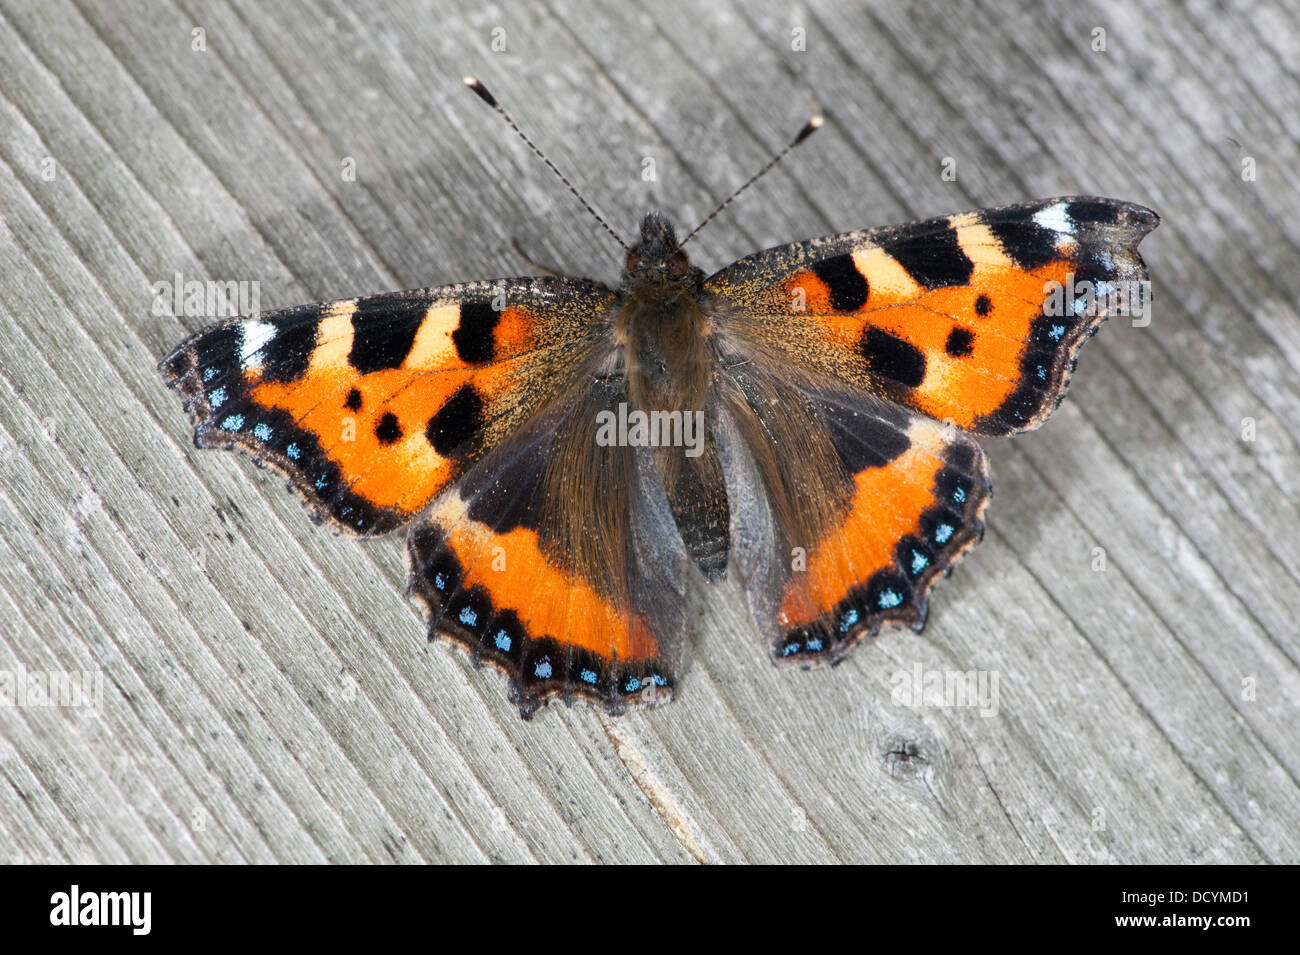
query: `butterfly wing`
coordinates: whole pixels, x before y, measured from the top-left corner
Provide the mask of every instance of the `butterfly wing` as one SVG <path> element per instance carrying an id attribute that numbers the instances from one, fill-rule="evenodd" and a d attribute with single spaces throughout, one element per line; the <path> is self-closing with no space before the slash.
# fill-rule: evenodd
<path id="1" fill-rule="evenodd" d="M 975 441 L 954 428 L 828 378 L 795 371 L 757 355 L 728 369 L 723 375 L 724 412 L 719 433 L 732 511 L 733 565 L 746 588 L 749 603 L 776 661 L 807 665 L 838 661 L 861 639 L 889 623 L 923 627 L 931 585 L 983 535 L 982 515 L 990 493 L 985 455 Z"/>
<path id="2" fill-rule="evenodd" d="M 1037 427 L 1060 402 L 1081 345 L 1111 313 L 1145 310 L 1147 273 L 1136 245 L 1159 221 L 1150 209 L 1106 199 L 1066 197 L 803 242 L 750 256 L 707 279 L 723 368 L 718 438 L 727 472 L 736 566 L 776 659 L 808 665 L 839 660 L 862 637 L 889 623 L 923 627 L 930 587 L 981 537 L 989 487 L 985 455 L 967 433 L 1005 435 Z"/>
<path id="3" fill-rule="evenodd" d="M 385 533 L 408 522 L 477 460 L 557 395 L 562 374 L 607 339 L 608 327 L 602 320 L 614 301 L 614 292 L 596 283 L 554 278 L 526 278 L 423 289 L 288 309 L 214 325 L 190 338 L 159 366 L 169 384 L 180 392 L 196 425 L 195 442 L 199 447 L 240 448 L 286 475 L 318 519 L 344 532 L 366 536 Z"/>
<path id="4" fill-rule="evenodd" d="M 512 695 L 525 718 L 550 698 L 580 699 L 617 713 L 630 705 L 657 704 L 672 698 L 684 661 L 686 552 L 655 469 L 652 449 L 602 445 L 597 439 L 597 417 L 628 399 L 622 377 L 603 378 L 592 368 L 571 371 L 575 388 L 471 468 L 412 529 L 408 541 L 411 591 L 428 609 L 430 638 L 444 637 L 468 650 L 475 665 L 486 662 L 507 674 Z"/>
<path id="5" fill-rule="evenodd" d="M 1038 427 L 1064 395 L 1080 346 L 1110 314 L 1141 313 L 1146 307 L 1147 271 L 1136 247 L 1159 222 L 1155 213 L 1139 205 L 1095 197 L 1067 197 L 1025 203 L 799 243 L 748 256 L 706 280 L 723 315 L 723 334 L 738 352 L 763 351 L 975 433 L 1001 436 Z"/>

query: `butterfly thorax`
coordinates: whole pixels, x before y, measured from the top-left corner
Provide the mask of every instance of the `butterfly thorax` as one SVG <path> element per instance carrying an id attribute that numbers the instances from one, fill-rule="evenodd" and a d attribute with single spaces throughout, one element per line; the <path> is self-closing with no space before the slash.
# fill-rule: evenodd
<path id="1" fill-rule="evenodd" d="M 709 380 L 711 357 L 707 339 L 711 326 L 704 310 L 703 271 L 693 266 L 678 245 L 672 225 L 653 212 L 642 220 L 640 241 L 628 252 L 621 290 L 621 303 L 614 320 L 614 336 L 622 351 L 631 405 L 648 410 L 684 411 L 702 409 Z"/>

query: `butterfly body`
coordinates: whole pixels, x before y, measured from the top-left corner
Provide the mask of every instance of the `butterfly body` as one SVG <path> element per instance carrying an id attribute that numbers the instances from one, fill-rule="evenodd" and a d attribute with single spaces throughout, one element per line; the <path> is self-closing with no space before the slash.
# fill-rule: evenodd
<path id="1" fill-rule="evenodd" d="M 617 363 L 626 378 L 628 411 L 644 414 L 649 421 L 682 422 L 681 438 L 692 423 L 699 442 L 660 440 L 654 455 L 655 474 L 663 487 L 679 531 L 694 562 L 711 582 L 724 576 L 728 553 L 728 513 L 723 475 L 707 422 L 719 356 L 714 352 L 712 310 L 714 306 L 704 286 L 704 272 L 690 264 L 685 252 L 679 248 L 672 225 L 653 212 L 642 220 L 640 242 L 628 253 L 614 325 L 613 341 L 617 347 Z"/>
<path id="2" fill-rule="evenodd" d="M 447 638 L 504 673 L 525 716 L 551 698 L 588 701 L 611 711 L 667 700 L 678 686 L 692 625 L 686 607 L 692 578 L 734 578 L 745 593 L 751 621 L 776 662 L 804 667 L 840 661 L 859 640 L 890 624 L 923 627 L 931 585 L 982 535 L 989 485 L 986 457 L 972 436 L 1011 434 L 1041 425 L 1062 397 L 1080 346 L 1125 300 L 1146 307 L 1146 271 L 1135 247 L 1159 220 L 1142 206 L 1096 197 L 1064 197 L 811 240 L 756 253 L 710 276 L 689 262 L 666 219 L 647 215 L 617 288 L 572 278 L 524 278 L 423 289 L 285 310 L 212 326 L 186 342 L 160 366 L 196 421 L 198 446 L 242 448 L 286 474 L 319 520 L 363 537 L 407 527 L 411 591 L 427 611 L 430 637 Z"/>

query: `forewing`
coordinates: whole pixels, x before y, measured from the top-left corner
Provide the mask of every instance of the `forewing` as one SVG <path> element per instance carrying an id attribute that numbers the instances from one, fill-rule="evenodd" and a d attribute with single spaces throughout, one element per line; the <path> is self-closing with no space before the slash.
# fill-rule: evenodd
<path id="1" fill-rule="evenodd" d="M 408 522 L 477 460 L 556 397 L 564 374 L 608 337 L 607 315 L 614 293 L 597 283 L 554 278 L 526 278 L 421 289 L 288 309 L 217 324 L 191 337 L 159 366 L 169 385 L 180 392 L 196 426 L 195 443 L 201 447 L 238 448 L 285 474 L 316 516 L 341 531 L 366 536 L 384 533 Z"/>
<path id="2" fill-rule="evenodd" d="M 1134 204 L 1095 197 L 1062 197 L 813 240 L 750 255 L 708 279 L 706 288 L 714 295 L 720 335 L 738 353 L 760 351 L 979 434 L 1004 435 L 1038 427 L 1064 395 L 1080 346 L 1110 314 L 1143 314 L 1147 304 L 1147 270 L 1137 251 L 1138 242 L 1160 221 L 1153 211 Z"/>

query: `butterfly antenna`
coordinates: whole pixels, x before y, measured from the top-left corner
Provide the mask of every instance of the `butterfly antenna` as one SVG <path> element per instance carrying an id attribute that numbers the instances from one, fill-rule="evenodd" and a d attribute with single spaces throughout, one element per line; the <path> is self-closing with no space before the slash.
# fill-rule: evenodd
<path id="1" fill-rule="evenodd" d="M 597 211 L 591 205 L 565 176 L 534 142 L 525 134 L 482 82 L 472 75 L 466 75 L 462 81 L 482 100 L 499 114 L 534 153 L 543 161 L 585 208 L 615 240 L 625 250 L 629 250 L 629 246 Z"/>
<path id="2" fill-rule="evenodd" d="M 804 141 L 824 125 L 823 115 L 813 115 L 795 137 L 773 156 L 771 160 L 719 205 L 681 242 L 679 247 L 684 246 L 742 193 L 760 179 L 772 169 L 793 149 Z"/>

